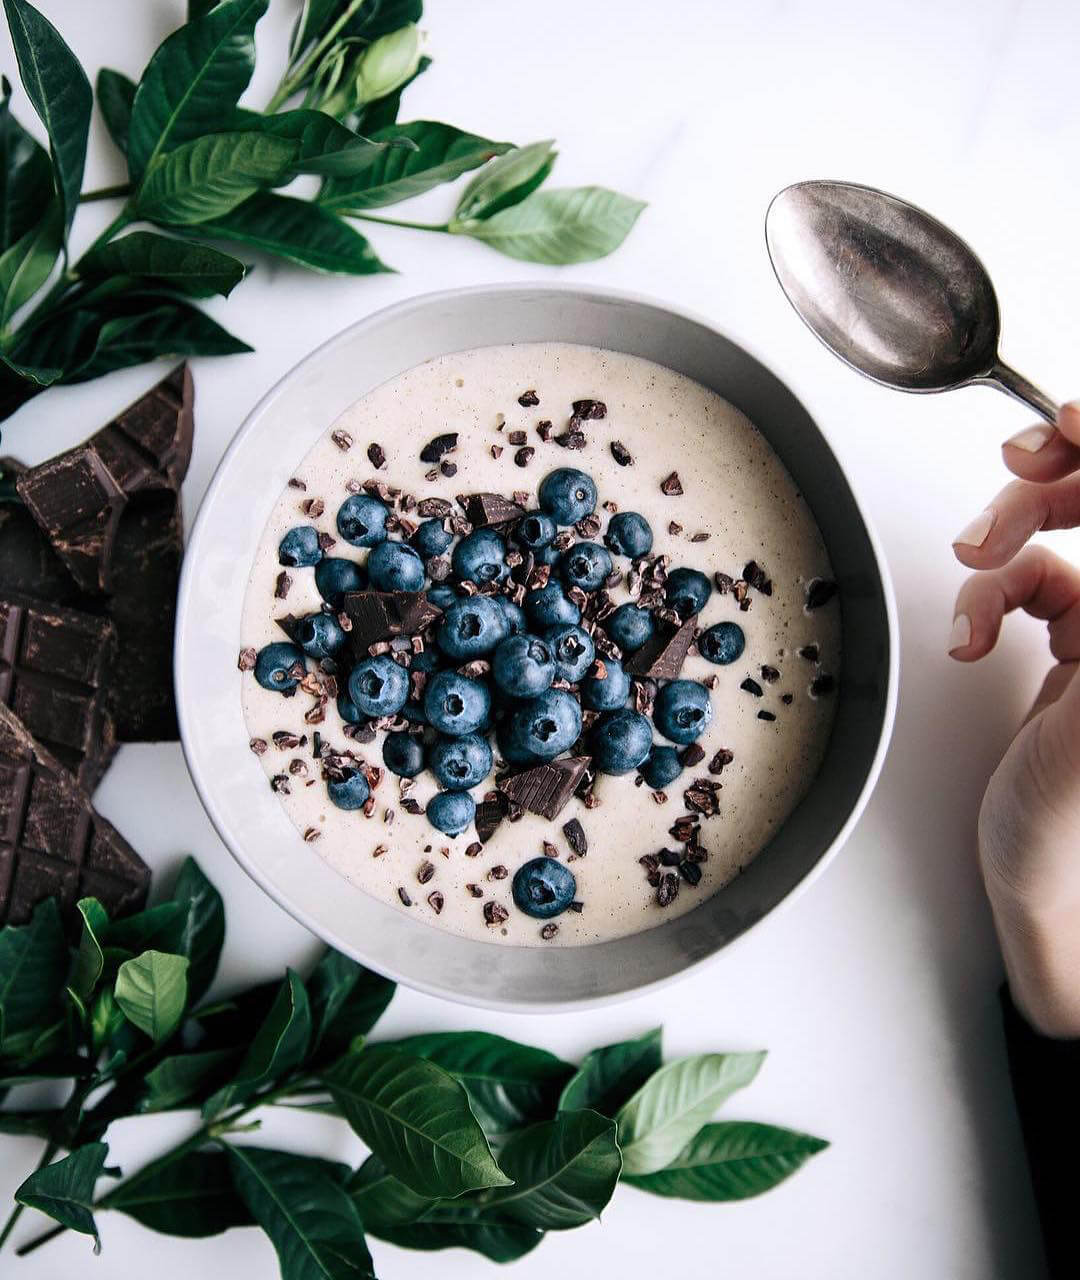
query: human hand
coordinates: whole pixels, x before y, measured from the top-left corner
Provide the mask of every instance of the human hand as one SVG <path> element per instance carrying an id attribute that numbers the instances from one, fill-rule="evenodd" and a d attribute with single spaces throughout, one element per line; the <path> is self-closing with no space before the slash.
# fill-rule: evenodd
<path id="1" fill-rule="evenodd" d="M 1023 478 L 1008 485 L 956 539 L 953 550 L 962 563 L 979 570 L 963 585 L 956 602 L 948 652 L 959 661 L 977 661 L 993 649 L 1005 614 L 1018 608 L 1047 622 L 1049 649 L 1057 664 L 1049 670 L 1034 706 L 990 780 L 981 806 L 978 829 L 980 862 L 1015 1003 L 1038 1031 L 1061 1038 L 1080 1038 L 1080 679 L 1074 678 L 1080 663 L 1080 571 L 1042 547 L 1024 545 L 1034 531 L 1080 526 L 1080 405 L 1067 405 L 1060 412 L 1058 427 L 1034 427 L 1007 442 L 1002 451 L 1008 467 Z"/>

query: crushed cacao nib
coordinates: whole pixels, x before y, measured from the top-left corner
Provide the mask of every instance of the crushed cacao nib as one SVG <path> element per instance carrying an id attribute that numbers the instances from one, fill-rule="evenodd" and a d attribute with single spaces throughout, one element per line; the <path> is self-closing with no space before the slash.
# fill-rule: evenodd
<path id="1" fill-rule="evenodd" d="M 718 594 L 723 595 L 728 593 L 733 587 L 734 583 L 734 579 L 730 576 L 717 570 L 714 574 L 713 581 Z"/>
<path id="2" fill-rule="evenodd" d="M 563 824 L 562 831 L 571 849 L 580 857 L 586 856 L 588 849 L 588 840 L 579 819 L 573 818 Z"/>
<path id="3" fill-rule="evenodd" d="M 487 879 L 493 881 L 500 881 L 506 879 L 509 873 L 507 867 L 502 864 L 496 864 L 489 869 L 487 873 Z"/>
<path id="4" fill-rule="evenodd" d="M 503 413 L 500 412 L 495 414 L 495 427 L 497 431 L 501 432 L 505 425 L 506 419 Z"/>
<path id="5" fill-rule="evenodd" d="M 618 512 L 619 508 L 617 503 L 609 499 L 602 501 L 601 505 L 604 510 L 610 514 L 614 514 Z"/>
<path id="6" fill-rule="evenodd" d="M 519 429 L 508 432 L 506 438 L 509 444 L 513 446 L 521 446 L 526 444 L 528 439 L 527 432 Z"/>
<path id="7" fill-rule="evenodd" d="M 325 509 L 325 504 L 322 498 L 318 497 L 312 497 L 303 500 L 301 504 L 301 511 L 313 519 L 316 519 L 324 513 Z"/>
<path id="8" fill-rule="evenodd" d="M 785 693 L 781 695 L 782 704 L 790 706 L 794 700 L 794 695 L 790 693 Z"/>
<path id="9" fill-rule="evenodd" d="M 634 709 L 640 713 L 646 715 L 650 712 L 658 690 L 658 685 L 656 681 L 647 677 L 632 679 L 632 692 Z"/>
<path id="10" fill-rule="evenodd" d="M 697 779 L 682 793 L 687 808 L 694 812 L 707 816 L 715 816 L 719 811 L 719 803 L 718 792 L 721 785 L 709 779 Z"/>
<path id="11" fill-rule="evenodd" d="M 387 853 L 389 848 L 386 844 L 380 843 L 375 846 L 372 851 L 372 857 L 377 858 Z"/>
<path id="12" fill-rule="evenodd" d="M 537 425 L 536 430 L 539 437 L 542 441 L 546 442 L 550 440 L 553 427 L 553 423 L 549 420 L 540 420 Z"/>
<path id="13" fill-rule="evenodd" d="M 770 596 L 772 592 L 772 584 L 762 568 L 752 560 L 744 566 L 742 577 L 750 587 L 766 596 Z"/>
<path id="14" fill-rule="evenodd" d="M 685 860 L 679 863 L 678 869 L 679 873 L 688 884 L 695 888 L 699 883 L 702 877 L 702 872 L 699 865 L 695 861 Z"/>
<path id="15" fill-rule="evenodd" d="M 383 821 L 385 825 L 392 825 L 396 817 L 396 811 L 392 808 L 386 808 L 383 813 Z"/>
<path id="16" fill-rule="evenodd" d="M 774 713 L 766 710 L 760 710 L 757 714 L 757 719 L 765 721 L 775 721 L 776 717 Z"/>
<path id="17" fill-rule="evenodd" d="M 327 532 L 321 530 L 318 534 L 318 544 L 321 550 L 325 553 L 331 550 L 336 544 L 336 540 Z"/>
<path id="18" fill-rule="evenodd" d="M 524 490 L 515 490 L 512 495 L 513 501 L 518 505 L 524 508 L 528 503 L 531 492 Z"/>
<path id="19" fill-rule="evenodd" d="M 640 865 L 644 867 L 647 873 L 651 873 L 657 871 L 660 865 L 658 855 L 652 854 L 644 854 L 638 860 Z"/>
<path id="20" fill-rule="evenodd" d="M 370 463 L 378 470 L 382 469 L 386 463 L 386 455 L 380 443 L 373 442 L 368 445 L 366 452 Z"/>
<path id="21" fill-rule="evenodd" d="M 445 581 L 449 577 L 451 570 L 451 561 L 445 557 L 434 556 L 425 561 L 425 570 L 429 578 L 436 583 Z"/>
<path id="22" fill-rule="evenodd" d="M 503 924 L 508 918 L 509 913 L 506 908 L 492 900 L 490 900 L 483 905 L 483 915 L 485 922 L 489 927 Z"/>
<path id="23" fill-rule="evenodd" d="M 368 722 L 346 725 L 343 730 L 346 737 L 361 744 L 368 744 L 374 741 L 375 735 L 374 726 Z"/>
<path id="24" fill-rule="evenodd" d="M 606 418 L 607 408 L 604 402 L 591 399 L 583 399 L 572 402 L 572 408 L 573 416 L 581 421 L 600 420 Z"/>
<path id="25" fill-rule="evenodd" d="M 421 885 L 425 884 L 431 880 L 435 873 L 435 866 L 429 861 L 425 859 L 420 865 L 417 871 L 417 880 Z"/>
<path id="26" fill-rule="evenodd" d="M 514 461 L 517 466 L 522 468 L 527 467 L 532 458 L 535 456 L 535 449 L 531 446 L 523 446 L 517 450 L 514 456 Z"/>
<path id="27" fill-rule="evenodd" d="M 553 437 L 555 443 L 564 448 L 572 450 L 579 450 L 585 447 L 587 441 L 584 433 L 579 430 L 568 430 Z"/>
<path id="28" fill-rule="evenodd" d="M 353 438 L 348 432 L 339 429 L 332 432 L 331 437 L 334 444 L 345 453 L 353 446 Z"/>
<path id="29" fill-rule="evenodd" d="M 675 521 L 670 521 L 668 525 L 668 533 L 672 536 L 678 536 L 683 530 L 683 526 Z"/>
<path id="30" fill-rule="evenodd" d="M 433 482 L 439 479 L 439 470 L 436 468 L 430 468 L 424 475 L 424 479 L 429 482 Z"/>
<path id="31" fill-rule="evenodd" d="M 612 440 L 609 445 L 610 451 L 614 459 L 619 466 L 630 466 L 634 465 L 634 458 L 622 442 L 617 440 Z"/>
<path id="32" fill-rule="evenodd" d="M 705 531 L 697 531 L 691 536 L 690 541 L 692 543 L 703 543 L 709 540 L 711 535 Z"/>
<path id="33" fill-rule="evenodd" d="M 593 512 L 584 517 L 574 525 L 574 529 L 578 536 L 587 539 L 592 539 L 599 533 L 601 525 L 600 518 Z"/>
<path id="34" fill-rule="evenodd" d="M 546 941 L 550 941 L 557 935 L 559 926 L 553 920 L 544 925 L 540 931 L 540 937 Z"/>
<path id="35" fill-rule="evenodd" d="M 677 472 L 673 471 L 661 482 L 660 488 L 662 493 L 666 496 L 681 496 L 684 492 L 680 478 Z"/>
<path id="36" fill-rule="evenodd" d="M 756 697 L 762 697 L 764 692 L 761 685 L 751 677 L 748 677 L 740 683 L 740 689 L 749 693 Z"/>
<path id="37" fill-rule="evenodd" d="M 729 749 L 721 748 L 714 755 L 709 763 L 708 768 L 711 773 L 720 774 L 727 765 L 731 764 L 734 758 L 734 753 Z"/>
<path id="38" fill-rule="evenodd" d="M 346 481 L 345 487 L 347 492 L 354 495 L 363 491 L 363 487 L 360 482 L 354 479 L 350 479 Z"/>
<path id="39" fill-rule="evenodd" d="M 318 840 L 321 836 L 321 831 L 315 827 L 308 827 L 303 834 L 303 840 L 307 843 L 312 843 Z"/>
<path id="40" fill-rule="evenodd" d="M 654 803 L 659 806 L 667 803 L 669 798 L 666 792 L 660 789 L 656 789 L 651 792 L 651 797 Z"/>
<path id="41" fill-rule="evenodd" d="M 780 673 L 778 669 L 768 664 L 763 664 L 760 668 L 761 679 L 768 683 L 774 683 L 780 679 Z"/>
<path id="42" fill-rule="evenodd" d="M 422 805 L 412 796 L 401 799 L 401 808 L 407 813 L 414 816 L 418 815 L 423 812 Z"/>
<path id="43" fill-rule="evenodd" d="M 268 744 L 264 738 L 252 737 L 249 742 L 249 747 L 253 753 L 259 756 L 264 755 L 268 748 Z"/>
<path id="44" fill-rule="evenodd" d="M 676 867 L 683 856 L 681 852 L 664 849 L 658 851 L 656 856 L 660 865 L 664 867 Z"/>
<path id="45" fill-rule="evenodd" d="M 483 850 L 483 844 L 479 841 L 475 841 L 466 846 L 464 851 L 465 857 L 477 857 Z"/>
<path id="46" fill-rule="evenodd" d="M 679 886 L 679 878 L 677 874 L 669 872 L 661 875 L 656 897 L 658 905 L 662 907 L 667 907 L 677 898 Z"/>
<path id="47" fill-rule="evenodd" d="M 819 647 L 815 644 L 809 644 L 800 648 L 797 652 L 799 657 L 809 662 L 816 663 L 819 661 L 820 655 Z"/>
<path id="48" fill-rule="evenodd" d="M 290 788 L 288 775 L 281 773 L 273 776 L 270 781 L 272 791 L 279 794 L 290 794 Z"/>
<path id="49" fill-rule="evenodd" d="M 445 454 L 456 449 L 458 440 L 458 432 L 449 432 L 438 435 L 428 442 L 420 452 L 419 457 L 421 461 L 430 464 L 438 464 Z"/>
<path id="50" fill-rule="evenodd" d="M 669 834 L 676 840 L 682 843 L 689 843 L 695 839 L 699 829 L 699 816 L 688 814 L 679 817 L 669 830 Z"/>
<path id="51" fill-rule="evenodd" d="M 429 497 L 420 500 L 417 506 L 417 514 L 424 518 L 437 518 L 442 519 L 452 514 L 452 505 L 448 500 L 436 497 Z"/>
<path id="52" fill-rule="evenodd" d="M 568 909 L 576 914 L 580 914 L 583 912 L 584 904 L 581 900 L 574 900 L 569 904 Z"/>
<path id="53" fill-rule="evenodd" d="M 703 678 L 701 682 L 705 687 L 711 691 L 716 689 L 718 682 L 718 678 L 715 674 L 711 674 L 708 676 Z"/>
<path id="54" fill-rule="evenodd" d="M 837 593 L 838 587 L 836 581 L 815 578 L 808 584 L 806 594 L 806 610 L 811 611 L 823 606 L 834 598 Z"/>
<path id="55" fill-rule="evenodd" d="M 285 599 L 293 583 L 293 579 L 286 570 L 282 570 L 277 576 L 275 581 L 274 598 L 279 599 Z"/>
<path id="56" fill-rule="evenodd" d="M 440 891 L 436 890 L 428 895 L 427 900 L 428 903 L 437 916 L 442 912 L 444 905 L 444 896 Z"/>
<path id="57" fill-rule="evenodd" d="M 498 460 L 501 456 L 503 452 L 503 446 L 497 445 L 492 445 L 489 450 L 492 458 Z"/>
<path id="58" fill-rule="evenodd" d="M 457 473 L 457 465 L 451 461 L 444 460 L 438 465 L 442 475 L 447 478 L 453 478 Z"/>
<path id="59" fill-rule="evenodd" d="M 574 536 L 570 530 L 563 530 L 553 539 L 552 544 L 555 550 L 564 551 L 568 549 L 574 543 Z"/>
<path id="60" fill-rule="evenodd" d="M 480 679 L 488 675 L 491 670 L 491 663 L 489 659 L 481 658 L 475 658 L 457 668 L 458 673 L 472 679 Z"/>
<path id="61" fill-rule="evenodd" d="M 397 889 L 397 894 L 402 904 L 406 907 L 410 907 L 412 904 L 412 899 L 403 886 L 399 886 Z"/>
<path id="62" fill-rule="evenodd" d="M 535 389 L 528 389 L 519 395 L 517 399 L 518 404 L 522 407 L 534 407 L 539 405 L 540 401 Z"/>
<path id="63" fill-rule="evenodd" d="M 694 767 L 703 761 L 706 754 L 704 748 L 698 743 L 691 743 L 682 750 L 679 754 L 679 760 L 684 766 L 689 768 Z"/>
<path id="64" fill-rule="evenodd" d="M 247 646 L 240 650 L 237 664 L 238 670 L 245 672 L 252 671 L 256 665 L 257 653 L 253 647 Z"/>
<path id="65" fill-rule="evenodd" d="M 306 483 L 302 480 L 296 477 L 291 477 L 288 482 L 288 487 L 294 489 L 301 491 L 306 491 Z"/>
<path id="66" fill-rule="evenodd" d="M 272 732 L 272 740 L 275 746 L 279 750 L 286 751 L 293 750 L 301 745 L 301 738 L 289 731 L 280 730 Z"/>
<path id="67" fill-rule="evenodd" d="M 834 692 L 836 685 L 835 679 L 832 675 L 824 673 L 815 677 L 810 686 L 810 690 L 811 696 L 815 697 L 825 696 Z"/>

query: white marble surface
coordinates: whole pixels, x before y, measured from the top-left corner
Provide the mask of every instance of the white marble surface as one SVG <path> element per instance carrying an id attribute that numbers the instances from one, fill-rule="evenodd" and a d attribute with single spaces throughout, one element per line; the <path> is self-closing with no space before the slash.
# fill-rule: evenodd
<path id="1" fill-rule="evenodd" d="M 1075 307 L 1080 116 L 1074 81 L 1080 14 L 1067 0 L 709 2 L 473 0 L 469 5 L 433 2 L 427 19 L 437 63 L 409 94 L 407 117 L 438 117 L 498 138 L 559 138 L 561 182 L 603 181 L 651 202 L 629 242 L 614 258 L 558 275 L 637 289 L 696 308 L 766 357 L 822 422 L 879 525 L 895 576 L 903 629 L 901 706 L 892 751 L 874 800 L 847 848 L 813 889 L 707 970 L 665 992 L 597 1012 L 536 1019 L 482 1014 L 402 990 L 393 1003 L 383 1032 L 482 1026 L 568 1054 L 664 1022 L 669 1053 L 766 1046 L 771 1054 L 758 1083 L 731 1103 L 728 1114 L 805 1127 L 834 1145 L 776 1193 L 741 1205 L 697 1206 L 619 1191 L 602 1224 L 548 1239 L 513 1275 L 586 1277 L 615 1266 L 626 1277 L 905 1278 L 1036 1280 L 1042 1270 L 1033 1206 L 1006 1075 L 996 1002 L 1000 968 L 973 861 L 973 823 L 983 784 L 1048 663 L 1037 627 L 1011 619 L 998 653 L 975 670 L 951 665 L 944 653 L 953 595 L 964 574 L 949 552 L 950 537 L 1006 479 L 996 444 L 1029 416 L 985 389 L 923 400 L 887 393 L 843 369 L 806 334 L 774 285 L 763 246 L 762 214 L 773 191 L 806 176 L 843 176 L 890 188 L 934 210 L 968 237 L 993 271 L 1005 313 L 1007 357 L 1061 398 L 1080 388 Z M 310 347 L 369 310 L 427 288 L 551 275 L 468 244 L 389 229 L 372 238 L 401 276 L 332 281 L 263 263 L 228 303 L 212 307 L 258 354 L 196 364 L 198 437 L 184 501 L 192 516 L 220 454 L 251 404 Z M 244 877 L 214 835 L 189 784 L 178 746 L 125 747 L 98 794 L 101 806 L 157 869 L 191 849 L 225 892 L 230 924 L 222 985 L 268 976 L 314 952 L 313 940 Z M 152 1235 L 126 1220 L 102 1214 L 103 1258 L 93 1263 L 86 1239 L 68 1236 L 3 1274 L 37 1280 L 80 1268 L 116 1280 L 176 1280 L 192 1273 L 274 1275 L 272 1249 L 254 1230 L 194 1243 Z M 92 71 L 104 62 L 136 76 L 154 44 L 176 22 L 180 2 L 40 0 Z M 32 462 L 78 440 L 151 383 L 159 371 L 145 368 L 44 396 L 4 426 L 4 447 Z M 468 1253 L 410 1254 L 374 1243 L 382 1277 L 479 1277 L 489 1266 Z M 112 1156 L 130 1168 L 186 1128 L 182 1117 L 117 1125 Z M 272 1140 L 355 1157 L 358 1148 L 330 1121 L 273 1118 Z M 96 119 L 87 179 L 94 186 L 120 179 L 118 163 Z M 34 1143 L 1 1140 L 0 1195 L 38 1153 Z M 259 45 L 283 36 L 292 4 L 274 0 Z M 80 214 L 77 235 L 88 238 L 108 210 L 94 205 Z M 449 208 L 442 191 L 423 199 L 421 215 Z M 267 66 L 252 89 L 258 103 L 272 88 Z M 27 1213 L 16 1239 L 38 1231 L 43 1220 Z M 13 59 L 5 43 L 0 63 L 14 80 Z"/>

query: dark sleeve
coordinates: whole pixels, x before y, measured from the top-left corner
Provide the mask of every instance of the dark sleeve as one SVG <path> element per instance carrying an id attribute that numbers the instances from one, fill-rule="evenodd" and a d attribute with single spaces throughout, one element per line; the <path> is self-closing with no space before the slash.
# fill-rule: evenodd
<path id="1" fill-rule="evenodd" d="M 1080 1278 L 1080 1176 L 1080 1041 L 1064 1041 L 1047 1038 L 1034 1031 L 1015 1008 L 1006 987 L 1001 994 L 1010 1074 L 1037 1203 L 1050 1275 L 1055 1280 Z"/>

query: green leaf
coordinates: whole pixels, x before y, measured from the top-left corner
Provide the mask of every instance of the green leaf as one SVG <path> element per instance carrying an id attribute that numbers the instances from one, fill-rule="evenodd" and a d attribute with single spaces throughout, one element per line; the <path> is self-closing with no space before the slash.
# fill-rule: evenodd
<path id="1" fill-rule="evenodd" d="M 432 1063 L 395 1050 L 376 1046 L 343 1058 L 323 1078 L 352 1127 L 392 1173 L 421 1195 L 451 1198 L 473 1189 L 505 1185 L 509 1181 L 499 1170 L 480 1127 L 470 1109 L 466 1091 L 450 1075 Z"/>
<path id="2" fill-rule="evenodd" d="M 68 986 L 69 993 L 81 1012 L 85 1012 L 89 999 L 102 975 L 104 964 L 102 942 L 109 925 L 108 913 L 97 899 L 89 897 L 78 901 L 77 907 L 83 921 L 78 950 Z"/>
<path id="3" fill-rule="evenodd" d="M 55 898 L 47 898 L 36 906 L 30 922 L 21 926 L 9 925 L 0 930 L 0 1050 L 6 1056 L 22 1055 L 25 1047 L 13 1048 L 16 1038 L 28 1045 L 33 1043 L 37 1033 L 55 1018 L 70 963 L 69 953 Z"/>
<path id="4" fill-rule="evenodd" d="M 4 76 L 0 104 L 0 250 L 6 249 L 36 225 L 53 199 L 52 167 L 48 155 L 40 145 L 19 123 L 10 111 L 10 85 Z"/>
<path id="5" fill-rule="evenodd" d="M 234 107 L 250 80 L 255 64 L 254 28 L 267 8 L 268 0 L 225 0 L 209 13 L 181 27 L 160 45 L 149 63 L 138 86 L 133 103 L 128 138 L 129 167 L 133 181 L 139 182 L 159 157 L 220 127 L 222 118 Z"/>
<path id="6" fill-rule="evenodd" d="M 40 222 L 0 256 L 0 326 L 7 326 L 12 317 L 47 281 L 59 257 L 63 239 L 59 205 L 54 203 L 47 211 Z"/>
<path id="7" fill-rule="evenodd" d="M 124 1025 L 124 1014 L 116 1003 L 113 992 L 106 986 L 98 992 L 91 1007 L 90 1022 L 91 1042 L 95 1053 L 100 1053 Z"/>
<path id="8" fill-rule="evenodd" d="M 168 1056 L 145 1075 L 145 1090 L 136 1106 L 139 1113 L 149 1113 L 176 1108 L 188 1103 L 209 1085 L 219 1082 L 240 1059 L 235 1050 L 219 1049 Z"/>
<path id="9" fill-rule="evenodd" d="M 154 950 L 149 950 L 120 966 L 115 985 L 115 998 L 129 1020 L 156 1043 L 166 1040 L 178 1026 L 183 1016 L 187 996 L 186 973 L 188 966 L 188 958 Z"/>
<path id="10" fill-rule="evenodd" d="M 561 1113 L 553 1120 L 539 1123 L 512 1135 L 499 1152 L 503 1169 L 513 1180 L 514 1186 L 490 1193 L 485 1199 L 486 1205 L 512 1218 L 543 1230 L 567 1230 L 599 1217 L 613 1194 L 622 1166 L 614 1121 L 587 1110 Z"/>
<path id="11" fill-rule="evenodd" d="M 513 144 L 490 141 L 438 122 L 419 121 L 385 128 L 374 135 L 375 141 L 387 141 L 399 136 L 414 142 L 416 149 L 390 148 L 377 156 L 371 165 L 354 177 L 346 179 L 327 179 L 317 198 L 323 206 L 345 214 L 390 205 L 423 193 L 464 173 L 511 149 Z"/>
<path id="12" fill-rule="evenodd" d="M 200 1152 L 192 1151 L 164 1165 L 153 1163 L 125 1180 L 103 1197 L 102 1206 L 125 1213 L 153 1231 L 190 1238 L 210 1237 L 233 1227 L 254 1225 L 252 1214 L 233 1186 L 229 1160 L 224 1152 Z"/>
<path id="13" fill-rule="evenodd" d="M 82 182 L 93 97 L 89 82 L 80 64 L 55 27 L 26 0 L 3 0 L 23 85 L 50 138 L 50 151 L 65 235 L 71 224 L 77 205 Z"/>
<path id="14" fill-rule="evenodd" d="M 537 191 L 525 200 L 482 221 L 452 224 L 451 231 L 482 241 L 509 257 L 525 261 L 561 265 L 597 260 L 611 253 L 624 241 L 645 204 L 602 187 L 581 187 Z"/>
<path id="15" fill-rule="evenodd" d="M 369 103 L 378 101 L 404 88 L 417 75 L 425 39 L 415 24 L 407 24 L 367 44 L 342 40 L 331 49 L 319 66 L 306 100 L 311 105 L 316 105 L 331 115 L 347 118 Z"/>
<path id="16" fill-rule="evenodd" d="M 101 1175 L 108 1149 L 105 1143 L 91 1143 L 78 1148 L 65 1157 L 32 1173 L 15 1192 L 15 1201 L 41 1211 L 66 1227 L 97 1238 L 97 1230 L 93 1215 L 94 1189 L 97 1180 Z"/>
<path id="17" fill-rule="evenodd" d="M 191 225 L 219 218 L 246 199 L 262 186 L 273 185 L 287 175 L 298 153 L 298 144 L 293 141 L 256 132 L 228 132 L 201 137 L 180 147 L 166 156 L 149 171 L 136 196 L 136 209 L 141 218 L 166 224 Z"/>
<path id="18" fill-rule="evenodd" d="M 557 155 L 553 150 L 555 140 L 545 140 L 514 149 L 484 166 L 466 187 L 458 203 L 452 224 L 486 219 L 503 209 L 519 203 L 544 182 L 551 172 Z"/>
<path id="19" fill-rule="evenodd" d="M 117 71 L 103 67 L 98 73 L 96 84 L 96 94 L 99 108 L 109 134 L 117 148 L 126 156 L 128 149 L 128 138 L 136 86 L 128 77 Z"/>
<path id="20" fill-rule="evenodd" d="M 186 907 L 187 913 L 182 937 L 176 950 L 189 958 L 188 982 L 189 1002 L 193 1004 L 201 998 L 210 986 L 216 973 L 225 936 L 225 914 L 223 901 L 220 894 L 192 857 L 188 856 L 184 861 L 172 891 L 172 901 Z"/>
<path id="21" fill-rule="evenodd" d="M 313 1033 L 312 1046 L 315 1062 L 326 1061 L 346 1053 L 355 1038 L 366 1035 L 374 1026 L 388 1005 L 395 991 L 395 984 L 329 947 L 323 954 L 305 984 L 311 1001 Z"/>
<path id="22" fill-rule="evenodd" d="M 311 1036 L 311 1013 L 307 994 L 297 974 L 289 969 L 274 1001 L 250 1044 L 233 1081 L 217 1092 L 203 1105 L 204 1118 L 211 1118 L 235 1103 L 245 1099 L 261 1086 L 286 1074 L 303 1061 L 309 1048 Z"/>
<path id="23" fill-rule="evenodd" d="M 280 1263 L 282 1280 L 374 1280 L 374 1271 L 364 1238 L 361 1220 L 343 1187 L 326 1173 L 324 1162 L 269 1149 L 228 1146 L 228 1154 L 235 1186 L 258 1223 L 271 1239 Z"/>
<path id="24" fill-rule="evenodd" d="M 631 1097 L 662 1064 L 661 1043 L 662 1029 L 657 1027 L 637 1039 L 617 1043 L 596 1049 L 589 1053 L 563 1091 L 558 1106 L 560 1111 L 590 1109 L 611 1117 Z"/>
<path id="25" fill-rule="evenodd" d="M 302 6 L 291 33 L 289 47 L 289 66 L 293 66 L 304 52 L 320 38 L 338 12 L 339 0 L 302 0 Z"/>
<path id="26" fill-rule="evenodd" d="M 474 1113 L 489 1137 L 507 1132 L 550 1115 L 555 1108 L 560 1089 L 572 1074 L 573 1068 L 547 1051 L 484 1032 L 438 1032 L 413 1036 L 394 1042 L 390 1047 L 427 1059 L 452 1074 L 466 1089 Z"/>
<path id="27" fill-rule="evenodd" d="M 730 1201 L 752 1197 L 769 1190 L 790 1176 L 808 1159 L 828 1146 L 825 1140 L 770 1125 L 740 1121 L 705 1125 L 667 1167 L 650 1174 L 624 1178 L 631 1184 L 658 1195 L 700 1201 Z"/>
<path id="28" fill-rule="evenodd" d="M 393 32 L 405 25 L 418 23 L 422 17 L 423 7 L 422 0 L 368 0 L 349 21 L 345 29 L 345 35 L 373 41 Z"/>
<path id="29" fill-rule="evenodd" d="M 432 65 L 432 59 L 427 56 L 422 56 L 413 75 L 393 92 L 365 106 L 354 122 L 361 133 L 369 135 L 395 124 L 400 112 L 401 97 L 406 89 Z"/>
<path id="30" fill-rule="evenodd" d="M 43 1109 L 34 1111 L 8 1111 L 0 1110 L 0 1133 L 11 1136 L 50 1138 L 59 1114 L 56 1110 Z"/>
<path id="31" fill-rule="evenodd" d="M 260 132 L 296 142 L 299 150 L 292 169 L 285 179 L 290 181 L 294 173 L 305 173 L 325 176 L 350 177 L 367 169 L 380 154 L 393 147 L 415 150 L 415 144 L 405 137 L 375 141 L 355 133 L 333 117 L 321 111 L 302 108 L 268 116 L 249 111 L 238 110 L 230 127 L 236 130 Z"/>
<path id="32" fill-rule="evenodd" d="M 369 1156 L 349 1179 L 346 1188 L 367 1230 L 372 1234 L 381 1235 L 382 1231 L 414 1222 L 427 1210 L 439 1202 L 431 1197 L 418 1194 L 389 1172 L 384 1163 L 376 1156 Z"/>
<path id="33" fill-rule="evenodd" d="M 191 22 L 203 17 L 213 9 L 221 0 L 188 0 L 187 7 L 187 21 Z"/>
<path id="34" fill-rule="evenodd" d="M 134 955 L 144 950 L 153 949 L 179 954 L 185 912 L 182 907 L 173 902 L 164 902 L 112 922 L 106 933 L 106 943 L 111 948 L 120 948 Z"/>
<path id="35" fill-rule="evenodd" d="M 144 231 L 135 231 L 93 249 L 79 261 L 79 274 L 87 278 L 120 275 L 146 278 L 194 297 L 227 296 L 244 277 L 246 267 L 238 260 L 209 247 Z"/>
<path id="36" fill-rule="evenodd" d="M 249 245 L 311 269 L 331 273 L 363 275 L 392 271 L 376 255 L 368 240 L 330 211 L 308 201 L 268 192 L 259 192 L 223 216 L 201 224 L 195 230 L 197 234 Z"/>
<path id="37" fill-rule="evenodd" d="M 649 1079 L 618 1112 L 616 1117 L 625 1173 L 630 1176 L 652 1173 L 670 1163 L 729 1095 L 750 1083 L 756 1075 L 765 1057 L 763 1052 L 695 1055 L 670 1063 L 653 1074 Z"/>

